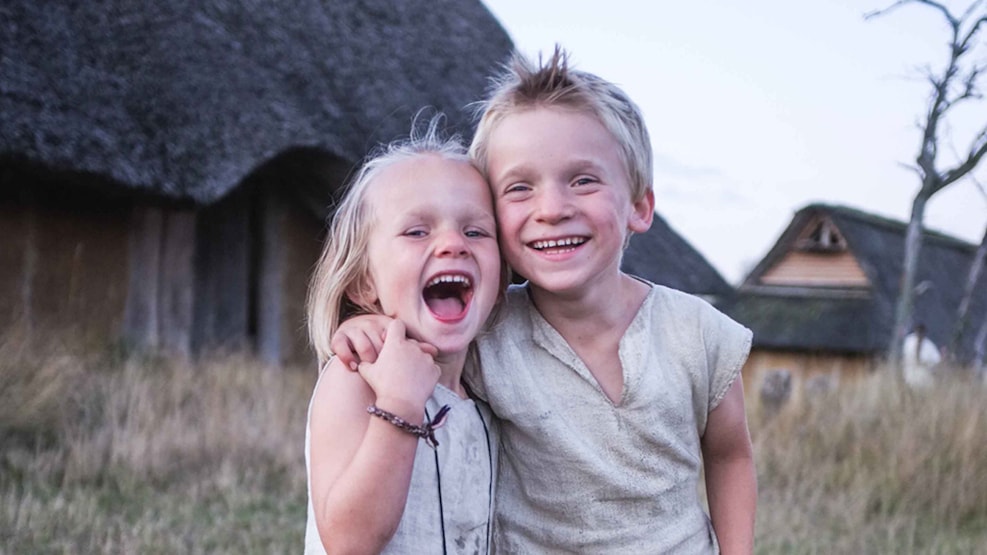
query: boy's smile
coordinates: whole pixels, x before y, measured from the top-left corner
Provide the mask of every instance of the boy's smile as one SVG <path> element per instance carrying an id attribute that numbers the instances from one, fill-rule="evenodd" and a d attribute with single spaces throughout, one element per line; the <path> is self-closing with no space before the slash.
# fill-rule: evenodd
<path id="1" fill-rule="evenodd" d="M 619 279 L 619 263 L 628 233 L 647 231 L 653 216 L 653 194 L 637 202 L 631 202 L 628 174 L 616 140 L 595 117 L 582 112 L 553 107 L 538 107 L 506 116 L 491 132 L 488 149 L 487 169 L 496 205 L 503 252 L 508 262 L 535 287 L 561 294 L 593 290 Z"/>

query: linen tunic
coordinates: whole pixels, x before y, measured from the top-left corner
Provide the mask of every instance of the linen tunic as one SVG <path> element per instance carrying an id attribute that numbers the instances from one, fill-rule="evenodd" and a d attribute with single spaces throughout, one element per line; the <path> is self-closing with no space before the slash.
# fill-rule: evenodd
<path id="1" fill-rule="evenodd" d="M 510 288 L 502 322 L 478 341 L 481 372 L 468 371 L 467 382 L 501 420 L 501 452 L 494 523 L 494 551 L 500 553 L 710 553 L 719 549 L 697 491 L 701 467 L 700 441 L 710 411 L 714 409 L 737 377 L 750 349 L 752 333 L 699 298 L 651 283 L 651 290 L 618 345 L 624 375 L 621 402 L 613 404 L 580 358 L 531 303 L 525 286 Z"/>
<path id="2" fill-rule="evenodd" d="M 451 407 L 444 424 L 435 433 L 439 446 L 435 452 L 419 439 L 408 496 L 398 529 L 382 553 L 399 554 L 442 553 L 442 521 L 440 517 L 439 485 L 441 484 L 441 499 L 447 551 L 458 554 L 484 554 L 489 552 L 490 526 L 497 448 L 496 428 L 488 407 L 484 403 L 462 398 L 444 386 L 438 384 L 426 404 L 428 414 L 434 416 L 443 404 Z M 311 494 L 310 465 L 310 421 L 312 404 L 310 400 L 305 440 L 306 473 L 309 478 L 305 549 L 305 555 L 325 555 L 325 550 L 320 540 L 315 520 Z M 438 457 L 438 474 L 436 468 L 436 452 Z"/>

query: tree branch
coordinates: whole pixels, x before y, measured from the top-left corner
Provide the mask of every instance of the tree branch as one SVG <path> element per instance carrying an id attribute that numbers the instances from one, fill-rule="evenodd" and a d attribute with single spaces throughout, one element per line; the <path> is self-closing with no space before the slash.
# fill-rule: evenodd
<path id="1" fill-rule="evenodd" d="M 899 0 L 887 8 L 870 12 L 864 15 L 865 19 L 881 16 L 887 14 L 905 4 L 914 3 L 926 4 L 935 8 L 942 12 L 951 25 L 958 25 L 958 22 L 945 6 L 936 2 L 929 0 Z"/>
<path id="2" fill-rule="evenodd" d="M 887 14 L 907 4 L 924 4 L 935 8 L 943 13 L 946 18 L 951 24 L 956 20 L 946 7 L 939 3 L 928 0 L 900 0 L 881 10 L 876 10 L 864 14 L 864 19 L 869 19 Z"/>
<path id="3" fill-rule="evenodd" d="M 955 168 L 946 172 L 943 177 L 943 186 L 950 184 L 961 178 L 976 167 L 987 151 L 987 125 L 977 135 L 972 144 L 966 160 Z"/>

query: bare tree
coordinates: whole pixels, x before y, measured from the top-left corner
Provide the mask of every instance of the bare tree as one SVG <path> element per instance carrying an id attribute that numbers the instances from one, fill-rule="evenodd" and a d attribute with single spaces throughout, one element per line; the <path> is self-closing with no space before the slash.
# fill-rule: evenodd
<path id="1" fill-rule="evenodd" d="M 976 286 L 981 274 L 987 254 L 987 229 L 985 233 L 971 263 L 963 293 L 957 312 L 956 321 L 950 339 L 948 352 L 952 361 L 958 361 L 957 357 L 963 336 L 969 323 L 969 312 Z"/>
<path id="2" fill-rule="evenodd" d="M 950 359 L 954 362 L 960 362 L 958 355 L 963 337 L 969 324 L 970 310 L 976 287 L 987 259 L 987 229 L 985 229 L 984 234 L 971 262 L 961 300 L 957 310 L 957 315 L 947 351 Z M 974 177 L 973 180 L 982 195 L 987 200 L 987 191 Z"/>
<path id="3" fill-rule="evenodd" d="M 896 305 L 894 327 L 888 354 L 892 361 L 900 360 L 903 339 L 913 312 L 916 279 L 926 205 L 932 196 L 972 172 L 987 151 L 987 122 L 975 136 L 968 150 L 952 168 L 944 169 L 939 167 L 938 154 L 944 120 L 951 111 L 963 102 L 982 98 L 977 84 L 987 67 L 984 60 L 971 60 L 968 55 L 977 44 L 978 34 L 987 21 L 987 0 L 976 0 L 958 17 L 942 4 L 931 0 L 899 0 L 888 8 L 867 14 L 866 18 L 878 17 L 907 4 L 920 4 L 938 11 L 947 22 L 951 30 L 948 64 L 940 73 L 926 67 L 925 76 L 931 87 L 927 110 L 919 124 L 922 134 L 916 165 L 911 167 L 920 178 L 921 186 L 914 198 L 905 240 L 905 252 L 900 294 Z"/>

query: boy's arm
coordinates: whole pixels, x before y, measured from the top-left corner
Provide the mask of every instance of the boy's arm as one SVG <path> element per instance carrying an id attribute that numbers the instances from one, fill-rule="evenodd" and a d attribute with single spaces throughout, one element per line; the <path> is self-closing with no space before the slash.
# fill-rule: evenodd
<path id="1" fill-rule="evenodd" d="M 706 489 L 712 524 L 722 553 L 726 555 L 753 553 L 753 545 L 757 490 L 753 452 L 745 414 L 742 379 L 738 376 L 718 406 L 710 413 L 702 443 Z"/>
<path id="2" fill-rule="evenodd" d="M 430 355 L 420 350 L 416 343 L 405 339 L 403 326 L 396 321 L 390 328 L 392 338 L 385 342 L 377 364 L 360 364 L 360 374 L 350 371 L 336 358 L 330 362 L 315 394 L 310 425 L 310 480 L 313 507 L 320 537 L 328 553 L 373 553 L 381 551 L 390 540 L 401 520 L 409 489 L 419 438 L 365 412 L 368 405 L 373 404 L 414 424 L 423 422 L 425 402 L 438 379 L 439 371 Z"/>
<path id="3" fill-rule="evenodd" d="M 360 363 L 373 363 L 382 349 L 389 323 L 393 321 L 392 317 L 376 314 L 362 314 L 350 318 L 342 322 L 330 341 L 330 348 L 335 356 L 348 368 L 356 371 Z M 437 350 L 429 343 L 417 343 L 423 351 L 433 356 L 437 355 Z"/>
<path id="4" fill-rule="evenodd" d="M 332 352 L 344 365 L 352 370 L 356 370 L 360 362 L 374 362 L 382 347 L 388 323 L 393 319 L 382 315 L 372 315 L 368 314 L 354 316 L 342 322 L 330 340 L 330 348 Z"/>

